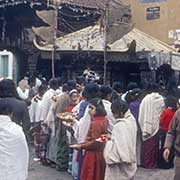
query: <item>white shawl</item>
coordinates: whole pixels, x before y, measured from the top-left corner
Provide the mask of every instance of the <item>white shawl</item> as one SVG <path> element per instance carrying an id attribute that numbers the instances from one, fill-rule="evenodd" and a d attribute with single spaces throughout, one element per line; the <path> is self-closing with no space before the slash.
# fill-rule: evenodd
<path id="1" fill-rule="evenodd" d="M 48 112 L 47 116 L 44 121 L 48 126 L 51 130 L 52 136 L 55 136 L 55 122 L 54 124 L 55 118 L 55 109 L 54 111 L 56 104 L 56 102 L 54 101 L 52 101 L 50 106 Z M 59 97 L 65 93 L 60 92 L 58 88 L 58 90 L 57 92 L 56 90 L 54 95 L 56 95 L 56 97 Z"/>
<path id="2" fill-rule="evenodd" d="M 84 116 L 80 119 L 78 125 L 77 123 L 77 128 L 75 130 L 75 138 L 76 138 L 78 143 L 84 143 L 89 129 L 91 122 L 91 118 L 88 112 L 88 105 L 85 111 Z"/>
<path id="3" fill-rule="evenodd" d="M 131 111 L 127 111 L 125 115 L 124 119 L 117 119 L 117 123 L 114 126 L 112 132 L 111 140 L 107 142 L 107 143 L 104 150 L 104 157 L 107 165 L 111 165 L 115 164 L 126 163 L 131 164 L 136 163 L 136 144 L 137 128 L 135 119 L 131 113 L 129 112 Z"/>
<path id="4" fill-rule="evenodd" d="M 106 117 L 108 121 L 108 130 L 111 134 L 114 125 L 116 121 L 111 110 L 111 102 L 107 100 L 103 99 L 102 101 L 107 114 Z"/>
<path id="5" fill-rule="evenodd" d="M 29 153 L 27 143 L 22 128 L 18 125 L 11 121 L 11 119 L 7 116 L 0 115 L 0 179 L 3 180 L 25 180 L 27 177 L 28 173 L 28 169 Z"/>
<path id="6" fill-rule="evenodd" d="M 49 89 L 43 96 L 41 103 L 41 109 L 40 116 L 40 120 L 44 121 L 46 120 L 50 109 L 54 102 L 53 97 L 53 96 L 57 96 L 62 93 L 58 88 L 56 91 L 52 89 Z"/>
<path id="7" fill-rule="evenodd" d="M 165 106 L 163 97 L 158 93 L 153 93 L 146 95 L 142 101 L 140 105 L 139 114 L 139 120 L 138 118 L 140 125 L 141 129 L 143 138 L 143 142 L 144 141 L 152 137 L 158 132 L 159 128 L 159 124 L 160 116 Z"/>

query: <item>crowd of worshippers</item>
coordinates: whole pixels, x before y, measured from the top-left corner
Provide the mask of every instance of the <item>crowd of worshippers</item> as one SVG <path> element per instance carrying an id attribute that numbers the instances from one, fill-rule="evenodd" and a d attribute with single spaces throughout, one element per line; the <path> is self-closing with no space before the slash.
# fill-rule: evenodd
<path id="1" fill-rule="evenodd" d="M 32 135 L 34 144 L 35 154 L 34 160 L 40 161 L 42 165 L 55 167 L 58 171 L 68 171 L 72 176 L 74 180 L 115 180 L 119 179 L 130 180 L 134 177 L 138 166 L 146 168 L 161 168 L 166 169 L 173 168 L 175 162 L 175 180 L 180 180 L 180 113 L 177 94 L 172 95 L 162 91 L 156 83 L 150 83 L 146 89 L 140 89 L 137 83 L 130 82 L 125 91 L 120 82 L 115 82 L 112 86 L 93 82 L 86 82 L 83 77 L 77 77 L 77 80 L 70 80 L 62 84 L 58 78 L 51 79 L 48 83 L 45 79 L 36 78 L 33 80 L 24 77 L 16 87 L 14 80 L 4 78 L 0 82 L 0 136 L 4 137 L 4 141 L 0 142 L 0 154 L 5 152 L 4 145 L 6 141 L 10 144 L 7 148 L 11 153 L 14 159 L 17 158 L 18 162 L 23 161 L 27 163 L 13 164 L 13 161 L 10 167 L 14 167 L 14 171 L 21 172 L 24 168 L 24 173 L 14 175 L 10 174 L 8 180 L 17 176 L 22 178 L 27 176 L 28 157 L 27 146 L 24 137 L 15 140 L 24 142 L 22 147 L 21 143 L 17 145 L 18 149 L 14 150 L 15 145 L 6 139 L 8 133 L 13 137 L 12 132 L 6 130 L 10 127 L 1 123 L 8 120 L 16 123 L 15 130 L 21 126 L 27 140 Z M 7 162 L 7 169 L 0 172 L 1 177 L 6 174 L 9 165 Z M 0 160 L 0 166 L 7 160 Z M 18 157 L 18 150 L 21 154 Z M 12 158 L 7 155 L 5 158 Z"/>

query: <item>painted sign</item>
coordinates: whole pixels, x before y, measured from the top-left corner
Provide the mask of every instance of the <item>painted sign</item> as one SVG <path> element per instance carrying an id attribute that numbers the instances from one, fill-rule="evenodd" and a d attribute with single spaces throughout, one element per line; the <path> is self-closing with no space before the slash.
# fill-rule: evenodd
<path id="1" fill-rule="evenodd" d="M 175 34 L 173 30 L 169 30 L 168 33 L 168 38 L 173 39 L 175 38 Z"/>
<path id="2" fill-rule="evenodd" d="M 146 19 L 148 20 L 159 19 L 160 17 L 160 7 L 149 7 L 148 9 L 147 7 L 146 14 Z"/>
<path id="3" fill-rule="evenodd" d="M 162 2 L 166 2 L 168 0 L 140 0 L 142 4 L 143 3 L 149 3 Z"/>

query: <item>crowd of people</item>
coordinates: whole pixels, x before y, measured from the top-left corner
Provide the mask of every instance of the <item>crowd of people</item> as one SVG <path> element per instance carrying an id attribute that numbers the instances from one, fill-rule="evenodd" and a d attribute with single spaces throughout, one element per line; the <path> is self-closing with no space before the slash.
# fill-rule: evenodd
<path id="1" fill-rule="evenodd" d="M 175 180 L 180 180 L 180 129 L 179 120 L 180 116 L 178 93 L 174 94 L 169 94 L 163 90 L 155 83 L 150 83 L 146 89 L 141 89 L 136 82 L 130 82 L 125 90 L 120 82 L 115 82 L 112 86 L 103 84 L 99 84 L 92 79 L 88 82 L 82 75 L 75 80 L 69 80 L 63 84 L 58 78 L 51 79 L 48 83 L 44 78 L 40 79 L 36 77 L 23 78 L 16 87 L 15 83 L 12 79 L 2 78 L 0 82 L 0 176 L 5 179 L 24 180 L 27 178 L 28 164 L 28 147 L 27 143 L 33 136 L 34 148 L 36 156 L 33 160 L 40 161 L 42 165 L 54 167 L 59 171 L 68 171 L 72 176 L 74 180 L 115 180 L 119 179 L 128 180 L 133 180 L 138 166 L 146 168 L 161 168 L 166 169 L 173 168 L 175 163 Z"/>

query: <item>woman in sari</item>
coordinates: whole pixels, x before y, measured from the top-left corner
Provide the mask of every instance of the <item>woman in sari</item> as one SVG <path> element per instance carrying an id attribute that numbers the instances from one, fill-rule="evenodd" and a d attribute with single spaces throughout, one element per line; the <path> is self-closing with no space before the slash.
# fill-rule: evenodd
<path id="1" fill-rule="evenodd" d="M 104 144 L 101 140 L 102 135 L 107 133 L 107 128 L 108 122 L 106 118 L 105 119 L 106 113 L 102 100 L 99 98 L 95 98 L 89 101 L 88 111 L 91 117 L 91 121 L 87 136 L 85 142 L 80 144 L 74 145 L 73 147 L 77 149 L 84 149 L 85 153 L 83 163 L 80 180 L 104 180 L 105 168 L 105 163 L 103 155 Z"/>

